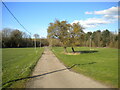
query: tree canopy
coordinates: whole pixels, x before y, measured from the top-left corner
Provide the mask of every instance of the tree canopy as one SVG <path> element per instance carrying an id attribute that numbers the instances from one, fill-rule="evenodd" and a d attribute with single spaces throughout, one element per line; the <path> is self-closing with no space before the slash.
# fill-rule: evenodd
<path id="1" fill-rule="evenodd" d="M 62 44 L 62 45 L 64 48 L 65 52 L 67 52 L 66 48 L 68 47 L 66 46 L 71 46 L 74 53 L 74 48 L 73 48 L 76 44 L 77 40 L 78 42 L 79 40 L 82 35 L 83 34 L 84 34 L 83 30 L 84 28 L 78 23 L 69 24 L 67 21 L 61 21 L 57 20 L 53 23 L 50 23 L 48 29 L 47 28 L 48 34 L 48 38 L 51 39 L 49 38 L 54 38 L 59 39 Z"/>

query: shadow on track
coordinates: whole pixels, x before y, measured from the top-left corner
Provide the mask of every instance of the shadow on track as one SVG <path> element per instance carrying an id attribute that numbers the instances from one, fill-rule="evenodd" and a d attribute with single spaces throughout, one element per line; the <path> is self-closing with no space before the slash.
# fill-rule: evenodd
<path id="1" fill-rule="evenodd" d="M 80 54 L 89 53 L 94 53 L 99 52 L 95 50 L 91 50 L 89 51 L 76 51 L 73 53 L 82 53 Z"/>
<path id="2" fill-rule="evenodd" d="M 76 66 L 83 65 L 95 64 L 97 62 L 89 62 L 91 63 L 79 64 L 74 64 L 71 66 L 66 68 L 53 71 L 42 74 L 33 76 L 26 77 L 13 80 L 11 80 L 2 84 L 2 85 L 6 85 L 7 83 L 14 82 L 26 79 L 38 77 L 43 76 L 49 74 L 55 73 L 56 72 L 63 71 L 69 69 L 71 69 Z"/>

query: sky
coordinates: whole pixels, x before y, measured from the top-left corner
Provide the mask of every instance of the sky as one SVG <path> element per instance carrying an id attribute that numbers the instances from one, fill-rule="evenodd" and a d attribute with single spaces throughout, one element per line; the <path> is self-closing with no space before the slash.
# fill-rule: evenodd
<path id="1" fill-rule="evenodd" d="M 25 27 L 30 32 L 33 34 L 38 34 L 42 37 L 47 37 L 47 29 L 49 25 L 49 23 L 54 22 L 56 19 L 61 21 L 62 20 L 67 20 L 70 24 L 79 22 L 83 27 L 85 27 L 84 31 L 86 32 L 90 31 L 103 30 L 107 29 L 113 32 L 117 31 L 118 29 L 118 3 L 116 2 L 5 2 L 6 5 L 16 17 Z M 3 5 L 2 8 L 2 28 L 7 28 L 18 29 L 22 31 L 27 33 L 15 20 Z"/>

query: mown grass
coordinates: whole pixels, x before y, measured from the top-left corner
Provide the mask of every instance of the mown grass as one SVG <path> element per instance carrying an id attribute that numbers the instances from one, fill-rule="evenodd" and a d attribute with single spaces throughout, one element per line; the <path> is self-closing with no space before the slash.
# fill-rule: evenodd
<path id="1" fill-rule="evenodd" d="M 5 48 L 3 49 L 2 50 L 2 73 L 3 71 L 2 76 L 2 83 L 8 82 L 8 81 L 21 78 L 26 77 L 30 75 L 32 70 L 34 67 L 36 63 L 39 59 L 42 54 L 42 53 L 44 49 L 45 48 L 38 48 L 37 47 L 36 52 L 34 48 Z M 12 88 L 24 88 L 25 86 L 25 84 L 26 80 L 22 80 L 20 81 L 9 83 L 3 86 L 3 88 L 9 87 Z"/>
<path id="2" fill-rule="evenodd" d="M 93 49 L 98 51 L 99 52 L 91 53 L 85 53 L 77 55 L 67 55 L 63 53 L 64 51 L 62 47 L 53 47 L 52 50 L 57 57 L 67 66 L 70 66 L 74 64 L 81 64 L 93 62 L 95 62 L 97 63 L 84 65 L 74 67 L 73 70 L 79 73 L 81 73 L 94 79 L 95 80 L 97 80 L 104 84 L 105 84 L 112 87 L 118 87 L 118 49 L 108 48 L 91 48 Z M 88 47 L 76 47 L 75 50 L 78 51 L 90 51 L 90 48 Z M 71 52 L 71 48 L 67 48 L 68 51 Z"/>

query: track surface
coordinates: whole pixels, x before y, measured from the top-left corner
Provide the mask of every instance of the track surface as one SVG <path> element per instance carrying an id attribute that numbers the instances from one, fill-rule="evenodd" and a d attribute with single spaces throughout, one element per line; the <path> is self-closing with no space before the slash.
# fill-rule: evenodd
<path id="1" fill-rule="evenodd" d="M 88 77 L 85 76 L 68 70 L 69 69 L 66 69 L 64 68 L 66 68 L 57 58 L 48 48 L 45 48 L 44 54 L 42 56 L 38 62 L 34 70 L 32 75 L 35 76 L 33 75 L 38 75 L 49 72 L 57 70 L 58 70 L 60 71 L 53 72 L 55 73 L 50 73 L 39 77 L 33 78 L 29 80 L 26 86 L 26 88 L 110 88 L 98 82 L 93 80 Z M 65 70 L 61 70 L 62 69 L 64 69 L 65 69 Z"/>

